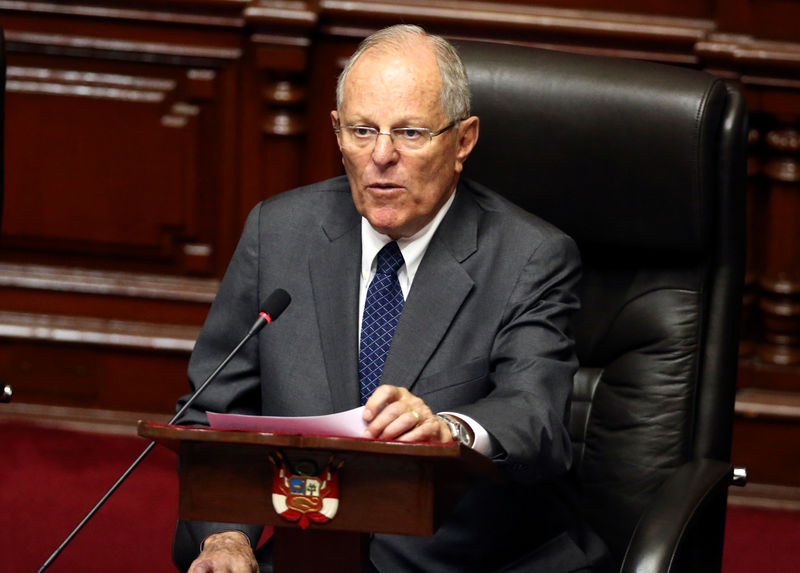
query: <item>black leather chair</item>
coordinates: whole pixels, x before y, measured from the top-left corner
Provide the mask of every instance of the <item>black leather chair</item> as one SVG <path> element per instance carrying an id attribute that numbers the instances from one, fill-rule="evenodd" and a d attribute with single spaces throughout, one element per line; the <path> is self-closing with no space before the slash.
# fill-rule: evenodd
<path id="1" fill-rule="evenodd" d="M 583 256 L 582 308 L 573 325 L 581 367 L 575 380 L 571 424 L 575 455 L 574 470 L 581 488 L 582 509 L 599 534 L 604 538 L 623 571 L 720 571 L 727 488 L 732 479 L 730 453 L 744 256 L 745 107 L 741 95 L 726 83 L 703 72 L 651 63 L 554 52 L 518 46 L 458 42 L 473 89 L 473 110 L 481 118 L 479 143 L 467 163 L 464 174 L 500 192 L 518 204 L 559 226 L 577 241 Z"/>

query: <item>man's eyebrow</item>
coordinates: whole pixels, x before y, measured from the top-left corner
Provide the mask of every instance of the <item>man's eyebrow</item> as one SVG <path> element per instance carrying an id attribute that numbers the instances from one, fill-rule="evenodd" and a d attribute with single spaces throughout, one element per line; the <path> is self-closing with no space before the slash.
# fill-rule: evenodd
<path id="1" fill-rule="evenodd" d="M 361 116 L 355 116 L 347 119 L 345 122 L 340 115 L 340 121 L 342 125 L 365 125 L 367 126 L 375 124 L 371 121 Z"/>
<path id="2" fill-rule="evenodd" d="M 430 128 L 425 120 L 419 119 L 401 119 L 391 125 L 388 129 L 405 128 Z M 379 122 L 377 122 L 362 116 L 355 116 L 345 121 L 340 117 L 340 125 L 358 125 L 378 127 Z"/>

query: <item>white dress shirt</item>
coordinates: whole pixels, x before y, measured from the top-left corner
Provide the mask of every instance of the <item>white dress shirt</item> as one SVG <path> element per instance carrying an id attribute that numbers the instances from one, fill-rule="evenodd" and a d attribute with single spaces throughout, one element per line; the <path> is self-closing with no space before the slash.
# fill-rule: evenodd
<path id="1" fill-rule="evenodd" d="M 436 230 L 452 204 L 455 196 L 454 192 L 429 223 L 411 237 L 398 239 L 397 243 L 403 256 L 404 263 L 397 271 L 398 280 L 404 299 L 407 298 L 420 263 Z M 387 244 L 392 241 L 391 237 L 380 233 L 373 228 L 366 219 L 362 217 L 361 224 L 362 248 L 362 258 L 360 278 L 359 307 L 359 314 L 362 318 L 359 325 L 359 340 L 368 286 L 376 273 L 378 252 Z M 485 455 L 491 456 L 493 452 L 488 432 L 477 422 L 469 417 L 455 412 L 440 412 L 440 414 L 452 414 L 465 422 L 473 432 L 474 437 L 472 448 Z"/>

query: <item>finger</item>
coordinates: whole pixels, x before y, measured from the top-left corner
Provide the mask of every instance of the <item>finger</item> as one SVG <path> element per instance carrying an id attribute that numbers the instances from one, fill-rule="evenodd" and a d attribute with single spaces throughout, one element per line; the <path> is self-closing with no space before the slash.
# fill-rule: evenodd
<path id="1" fill-rule="evenodd" d="M 393 440 L 412 432 L 419 426 L 426 424 L 431 419 L 438 420 L 423 400 L 407 392 L 407 398 L 400 402 L 389 405 L 370 426 L 370 430 L 377 439 L 388 440 Z M 414 433 L 409 441 L 422 439 L 427 442 L 430 437 L 435 441 L 444 441 L 436 434 L 431 432 L 431 427 L 427 427 L 421 432 Z"/>
<path id="2" fill-rule="evenodd" d="M 421 418 L 420 414 L 414 410 L 410 410 L 402 413 L 385 426 L 381 432 L 377 435 L 377 439 L 386 440 L 392 440 L 413 430 L 420 424 Z"/>
<path id="3" fill-rule="evenodd" d="M 404 414 L 409 412 L 413 409 L 406 402 L 396 401 L 387 404 L 377 414 L 368 425 L 365 432 L 365 436 L 374 438 L 391 439 L 391 438 L 382 437 L 387 427 Z"/>
<path id="4" fill-rule="evenodd" d="M 420 442 L 443 443 L 451 441 L 449 428 L 435 416 L 431 416 L 419 425 L 402 435 L 396 438 L 398 442 Z"/>
<path id="5" fill-rule="evenodd" d="M 383 408 L 369 424 L 364 436 L 376 439 L 390 440 L 410 430 L 430 416 L 431 412 L 422 399 L 416 396 L 404 388 L 391 387 L 391 392 L 387 392 L 389 402 Z M 379 400 L 383 396 L 378 396 Z"/>
<path id="6" fill-rule="evenodd" d="M 188 572 L 189 573 L 209 573 L 213 572 L 213 567 L 208 560 L 201 560 L 197 559 L 192 565 Z"/>
<path id="7" fill-rule="evenodd" d="M 401 397 L 400 388 L 389 385 L 381 385 L 374 391 L 365 404 L 363 419 L 367 422 L 371 422 L 382 410 L 388 404 L 397 401 Z"/>

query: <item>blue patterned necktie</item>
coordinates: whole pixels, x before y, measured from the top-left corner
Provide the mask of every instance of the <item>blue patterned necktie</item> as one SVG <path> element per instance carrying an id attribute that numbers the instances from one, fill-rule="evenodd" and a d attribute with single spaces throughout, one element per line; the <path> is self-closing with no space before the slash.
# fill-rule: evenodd
<path id="1" fill-rule="evenodd" d="M 397 271 L 405 262 L 396 242 L 390 242 L 381 249 L 377 256 L 377 271 L 367 290 L 361 332 L 359 362 L 359 372 L 361 387 L 361 404 L 363 405 L 379 384 L 383 368 L 400 315 L 404 305 L 404 300 L 397 276 Z"/>

